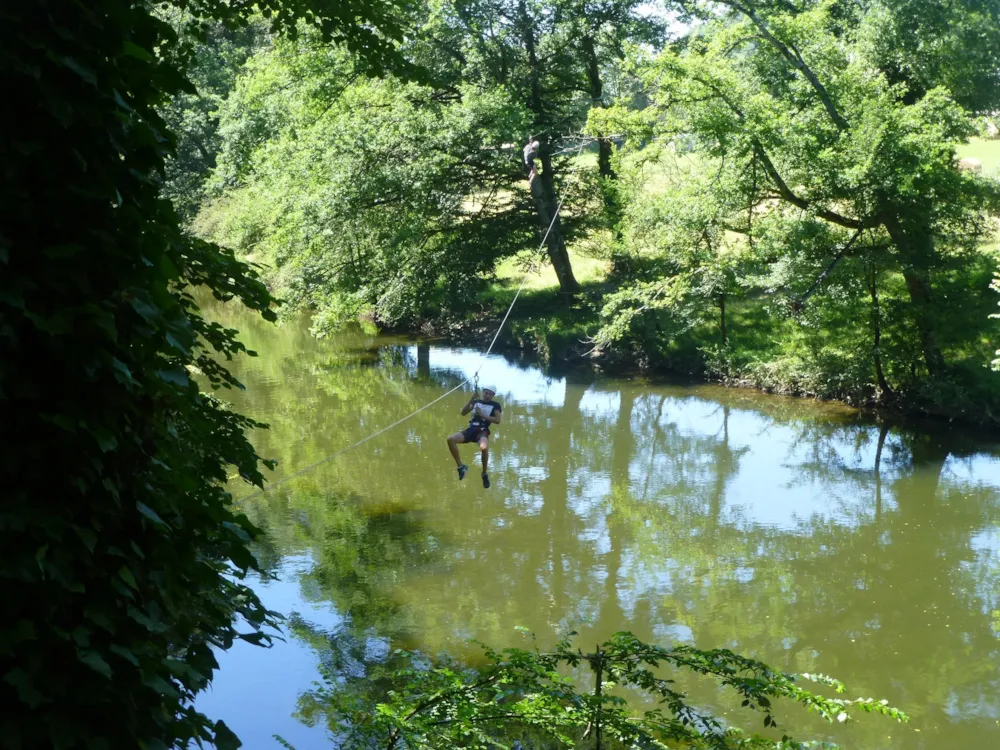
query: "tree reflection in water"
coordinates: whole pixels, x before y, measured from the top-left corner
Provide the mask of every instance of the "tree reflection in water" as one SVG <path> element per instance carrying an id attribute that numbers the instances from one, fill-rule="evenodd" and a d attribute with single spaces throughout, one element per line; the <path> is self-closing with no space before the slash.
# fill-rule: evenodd
<path id="1" fill-rule="evenodd" d="M 954 432 L 873 423 L 846 408 L 706 386 L 665 387 L 615 380 L 553 380 L 544 397 L 524 397 L 517 380 L 545 377 L 496 360 L 514 386 L 499 383 L 506 416 L 494 442 L 491 490 L 455 480 L 443 440 L 460 422 L 461 394 L 376 440 L 244 505 L 250 518 L 267 529 L 269 556 L 310 553 L 315 565 L 300 581 L 305 598 L 328 602 L 347 618 L 338 633 L 319 632 L 302 620 L 291 620 L 291 632 L 314 646 L 332 681 L 360 675 L 398 647 L 475 659 L 472 637 L 498 647 L 517 643 L 516 625 L 535 631 L 544 645 L 572 628 L 589 644 L 626 629 L 651 642 L 690 641 L 700 647 L 728 647 L 788 671 L 829 672 L 861 691 L 886 697 L 915 717 L 912 730 L 861 723 L 851 728 L 818 728 L 819 734 L 859 747 L 985 746 L 1000 741 L 1000 685 L 993 611 L 997 609 L 1000 510 L 998 461 L 983 444 Z M 250 390 L 240 408 L 273 424 L 270 432 L 257 436 L 258 451 L 293 471 L 394 420 L 457 383 L 479 364 L 477 355 L 447 352 L 451 370 L 434 367 L 441 350 L 389 345 L 361 335 L 321 343 L 285 328 L 279 335 L 239 322 L 252 348 L 270 352 L 241 373 Z M 705 705 L 730 710 L 710 686 L 694 682 L 682 685 Z M 322 721 L 323 704 L 303 685 L 302 718 Z"/>

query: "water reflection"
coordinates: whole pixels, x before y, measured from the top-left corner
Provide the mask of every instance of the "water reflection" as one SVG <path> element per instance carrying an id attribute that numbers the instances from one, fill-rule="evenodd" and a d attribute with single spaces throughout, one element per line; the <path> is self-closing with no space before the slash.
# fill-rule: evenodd
<path id="1" fill-rule="evenodd" d="M 683 639 L 704 647 L 727 646 L 791 671 L 823 671 L 840 677 L 861 694 L 884 695 L 916 717 L 910 728 L 872 720 L 833 730 L 791 713 L 789 725 L 858 747 L 980 747 L 1000 744 L 997 610 L 1000 533 L 1000 462 L 988 446 L 954 432 L 931 432 L 873 424 L 846 408 L 704 386 L 666 387 L 631 381 L 551 378 L 536 369 L 492 357 L 483 373 L 499 387 L 505 417 L 494 442 L 490 491 L 471 481 L 457 483 L 443 438 L 461 425 L 462 393 L 369 443 L 244 504 L 247 514 L 268 531 L 264 557 L 278 571 L 286 559 L 310 559 L 294 573 L 301 603 L 289 627 L 295 639 L 313 649 L 328 681 L 356 681 L 396 647 L 475 656 L 470 637 L 501 647 L 518 641 L 514 626 L 529 627 L 545 644 L 572 627 L 588 644 L 625 628 L 659 643 Z M 275 331 L 227 309 L 223 314 L 263 356 L 240 365 L 247 395 L 233 394 L 241 409 L 273 426 L 254 438 L 260 454 L 280 459 L 278 477 L 312 463 L 426 403 L 471 374 L 481 362 L 478 353 L 354 335 L 318 341 L 294 324 Z M 323 725 L 330 696 L 290 673 L 301 695 L 299 719 Z M 704 703 L 730 709 L 707 685 L 684 684 Z M 309 615 L 318 605 L 337 615 L 333 624 Z M 244 736 L 249 747 L 273 745 Z M 271 659 L 265 650 L 240 658 Z"/>

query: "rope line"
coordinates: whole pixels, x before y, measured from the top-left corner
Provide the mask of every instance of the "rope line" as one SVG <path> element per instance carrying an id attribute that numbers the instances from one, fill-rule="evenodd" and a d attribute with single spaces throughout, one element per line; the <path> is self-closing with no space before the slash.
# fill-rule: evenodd
<path id="1" fill-rule="evenodd" d="M 265 488 L 260 488 L 240 498 L 237 502 L 242 502 L 266 493 L 266 492 L 313 470 L 339 456 L 397 427 L 421 412 L 429 408 L 469 383 L 474 381 L 478 385 L 479 374 L 497 341 L 530 275 L 534 273 L 537 260 L 526 272 L 487 350 L 484 354 L 478 367 L 473 374 L 443 394 L 389 425 L 296 471 L 270 483 Z M 564 191 L 538 249 L 540 252 L 544 247 L 566 198 L 566 191 Z"/>

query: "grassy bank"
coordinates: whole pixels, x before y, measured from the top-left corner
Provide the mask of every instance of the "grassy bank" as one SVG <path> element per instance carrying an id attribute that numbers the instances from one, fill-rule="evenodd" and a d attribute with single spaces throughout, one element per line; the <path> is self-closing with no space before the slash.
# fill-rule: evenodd
<path id="1" fill-rule="evenodd" d="M 529 277 L 496 348 L 523 353 L 557 369 L 583 367 L 621 374 L 630 372 L 689 377 L 774 393 L 829 400 L 901 414 L 928 416 L 996 426 L 1000 419 L 1000 376 L 989 371 L 986 365 L 992 352 L 987 315 L 994 308 L 983 305 L 978 318 L 963 311 L 944 324 L 946 329 L 956 333 L 947 350 L 949 370 L 938 378 L 914 377 L 890 393 L 881 393 L 871 385 L 870 361 L 853 353 L 836 334 L 818 335 L 794 319 L 775 318 L 763 300 L 741 300 L 727 310 L 728 341 L 723 346 L 719 326 L 711 321 L 695 327 L 657 347 L 641 347 L 630 343 L 595 351 L 592 339 L 599 327 L 602 299 L 607 287 L 604 274 L 598 272 L 581 280 L 583 292 L 568 305 L 554 280 L 546 284 L 545 273 Z M 509 279 L 497 281 L 479 297 L 477 313 L 443 333 L 448 340 L 487 347 L 523 276 L 512 273 Z"/>

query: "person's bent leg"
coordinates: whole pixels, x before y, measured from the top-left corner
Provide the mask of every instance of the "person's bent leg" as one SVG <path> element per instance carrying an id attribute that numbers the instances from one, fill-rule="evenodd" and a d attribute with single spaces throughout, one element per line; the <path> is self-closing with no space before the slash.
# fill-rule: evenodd
<path id="1" fill-rule="evenodd" d="M 466 442 L 466 437 L 464 433 L 458 432 L 448 437 L 447 442 L 451 453 L 457 465 L 458 479 L 463 480 L 468 468 L 468 467 L 461 462 L 460 456 L 458 450 L 457 445 Z"/>
<path id="2" fill-rule="evenodd" d="M 458 467 L 462 465 L 457 445 L 465 442 L 464 435 L 460 432 L 448 436 L 447 443 L 450 451 Z"/>

